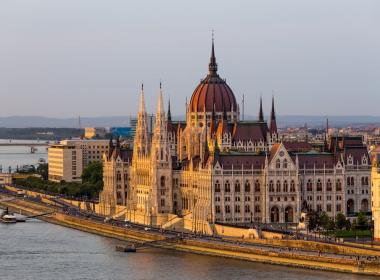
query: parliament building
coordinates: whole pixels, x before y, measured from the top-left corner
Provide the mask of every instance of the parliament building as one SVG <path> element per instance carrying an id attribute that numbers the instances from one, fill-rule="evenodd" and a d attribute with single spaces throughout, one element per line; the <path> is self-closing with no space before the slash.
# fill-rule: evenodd
<path id="1" fill-rule="evenodd" d="M 316 148 L 308 142 L 286 142 L 278 135 L 274 101 L 273 97 L 269 121 L 264 119 L 262 103 L 260 98 L 258 118 L 254 121 L 241 121 L 240 109 L 232 90 L 218 72 L 213 42 L 208 74 L 195 89 L 187 108 L 185 122 L 172 121 L 170 106 L 165 111 L 161 86 L 159 92 L 155 123 L 152 133 L 148 133 L 148 115 L 145 108 L 144 89 L 141 90 L 138 117 L 132 150 L 123 149 L 118 142 L 112 143 L 109 152 L 103 155 L 104 171 L 104 188 L 100 195 L 100 207 L 103 214 L 143 224 L 171 228 L 181 228 L 204 233 L 212 233 L 214 224 L 245 225 L 253 223 L 262 224 L 298 224 L 303 213 L 313 210 L 325 212 L 332 217 L 341 212 L 349 216 L 361 211 L 368 212 L 371 207 L 371 196 L 370 185 L 371 167 L 369 155 L 361 137 L 345 136 L 326 136 L 323 147 Z"/>

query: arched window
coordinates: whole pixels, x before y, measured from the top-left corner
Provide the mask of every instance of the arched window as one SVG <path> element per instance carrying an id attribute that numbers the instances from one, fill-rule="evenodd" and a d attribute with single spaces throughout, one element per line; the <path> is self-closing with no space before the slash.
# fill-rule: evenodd
<path id="1" fill-rule="evenodd" d="M 276 192 L 281 192 L 281 182 L 278 180 L 277 179 L 276 186 Z"/>
<path id="2" fill-rule="evenodd" d="M 255 183 L 255 192 L 260 192 L 260 184 L 259 180 L 256 180 Z"/>
<path id="3" fill-rule="evenodd" d="M 286 169 L 287 169 L 288 165 L 288 163 L 286 159 L 284 159 L 283 164 L 283 168 Z"/>
<path id="4" fill-rule="evenodd" d="M 317 182 L 316 186 L 317 184 L 317 191 L 320 192 L 322 191 L 322 184 L 321 179 L 318 179 Z"/>
<path id="5" fill-rule="evenodd" d="M 332 191 L 332 183 L 330 179 L 328 179 L 326 185 L 326 191 Z"/>
<path id="6" fill-rule="evenodd" d="M 340 179 L 337 179 L 336 184 L 336 190 L 337 192 L 342 191 L 342 184 Z"/>
<path id="7" fill-rule="evenodd" d="M 228 179 L 225 183 L 225 192 L 230 192 L 230 183 Z"/>
<path id="8" fill-rule="evenodd" d="M 361 178 L 362 184 L 362 186 L 367 186 L 368 184 L 368 177 L 363 177 Z"/>
<path id="9" fill-rule="evenodd" d="M 309 191 L 310 192 L 314 190 L 312 190 L 313 188 L 313 184 L 311 180 L 312 179 L 308 179 L 307 184 L 307 191 Z"/>
<path id="10" fill-rule="evenodd" d="M 215 192 L 220 192 L 220 185 L 219 180 L 216 180 L 215 185 Z"/>
<path id="11" fill-rule="evenodd" d="M 277 159 L 276 162 L 276 169 L 280 169 L 281 168 L 281 164 L 280 159 Z"/>
<path id="12" fill-rule="evenodd" d="M 235 192 L 240 192 L 240 184 L 239 180 L 236 180 L 235 183 Z"/>
<path id="13" fill-rule="evenodd" d="M 245 192 L 250 192 L 250 182 L 247 180 L 246 180 L 244 188 L 245 188 Z"/>
<path id="14" fill-rule="evenodd" d="M 350 186 L 351 184 L 351 182 L 350 177 L 347 177 L 347 186 Z"/>
<path id="15" fill-rule="evenodd" d="M 295 192 L 296 191 L 295 187 L 295 183 L 294 180 L 291 180 L 290 188 L 290 192 Z"/>
<path id="16" fill-rule="evenodd" d="M 269 185 L 269 192 L 274 192 L 274 184 L 272 180 L 270 180 Z"/>
<path id="17" fill-rule="evenodd" d="M 288 183 L 286 179 L 283 183 L 283 192 L 288 192 Z"/>
<path id="18" fill-rule="evenodd" d="M 165 186 L 165 176 L 161 176 L 160 180 L 160 184 L 163 189 Z"/>
<path id="19" fill-rule="evenodd" d="M 354 177 L 351 177 L 350 182 L 351 182 L 351 186 L 354 186 Z"/>

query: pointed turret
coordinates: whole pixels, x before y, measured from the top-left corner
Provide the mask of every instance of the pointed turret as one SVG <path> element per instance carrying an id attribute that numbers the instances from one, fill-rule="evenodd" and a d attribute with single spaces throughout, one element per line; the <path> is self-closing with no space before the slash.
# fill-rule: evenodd
<path id="1" fill-rule="evenodd" d="M 158 98 L 157 109 L 155 119 L 155 125 L 152 142 L 152 156 L 155 161 L 168 161 L 169 157 L 168 142 L 168 138 L 167 121 L 165 112 L 163 104 L 163 95 L 161 83 L 160 84 L 160 88 Z"/>
<path id="2" fill-rule="evenodd" d="M 272 106 L 270 120 L 270 132 L 271 136 L 275 134 L 277 134 L 277 128 L 275 112 L 274 101 L 274 97 L 272 97 Z"/>
<path id="3" fill-rule="evenodd" d="M 217 71 L 218 69 L 216 61 L 215 53 L 214 48 L 214 38 L 212 38 L 212 47 L 210 59 L 209 68 L 209 75 L 213 76 L 217 76 Z"/>
<path id="4" fill-rule="evenodd" d="M 260 102 L 259 117 L 259 122 L 264 122 L 263 108 L 262 105 L 262 97 L 260 97 Z"/>
<path id="5" fill-rule="evenodd" d="M 156 115 L 156 125 L 158 124 L 162 125 L 160 124 L 165 121 L 165 112 L 163 103 L 163 99 L 162 86 L 160 82 L 160 87 L 158 99 Z"/>
<path id="6" fill-rule="evenodd" d="M 134 142 L 134 156 L 147 155 L 149 147 L 148 137 L 147 118 L 147 114 L 145 108 L 144 89 L 142 84 L 141 88 L 140 97 L 140 101 L 139 108 L 138 117 L 135 135 Z"/>
<path id="7" fill-rule="evenodd" d="M 167 120 L 171 122 L 172 120 L 171 112 L 170 99 L 169 99 L 168 103 L 168 107 Z"/>

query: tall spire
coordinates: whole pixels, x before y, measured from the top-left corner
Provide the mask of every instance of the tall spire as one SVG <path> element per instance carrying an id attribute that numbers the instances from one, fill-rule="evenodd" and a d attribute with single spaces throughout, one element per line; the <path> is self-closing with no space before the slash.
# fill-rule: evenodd
<path id="1" fill-rule="evenodd" d="M 170 98 L 168 102 L 168 107 L 167 120 L 170 121 L 172 120 L 171 113 Z"/>
<path id="2" fill-rule="evenodd" d="M 262 105 L 262 98 L 260 95 L 260 103 L 259 116 L 259 120 L 260 122 L 264 122 L 263 108 Z"/>
<path id="3" fill-rule="evenodd" d="M 145 113 L 145 105 L 144 90 L 143 84 L 142 82 L 141 87 L 140 100 L 139 109 L 139 113 Z"/>
<path id="4" fill-rule="evenodd" d="M 209 74 L 212 76 L 216 76 L 217 74 L 217 66 L 215 54 L 214 47 L 214 33 L 212 30 L 212 47 L 210 60 L 209 67 Z"/>
<path id="5" fill-rule="evenodd" d="M 163 100 L 162 85 L 160 81 L 160 87 L 158 100 L 157 109 L 156 113 L 157 117 L 162 115 L 166 113 L 164 111 Z"/>
<path id="6" fill-rule="evenodd" d="M 270 133 L 271 135 L 276 134 L 277 134 L 277 128 L 275 112 L 274 103 L 274 96 L 272 96 L 272 106 L 270 120 Z"/>
<path id="7" fill-rule="evenodd" d="M 148 135 L 147 116 L 145 105 L 144 91 L 143 84 L 141 84 L 140 100 L 139 109 L 136 128 L 134 140 L 134 154 L 133 152 L 134 157 L 139 157 L 137 156 L 145 155 L 148 153 L 149 145 Z"/>

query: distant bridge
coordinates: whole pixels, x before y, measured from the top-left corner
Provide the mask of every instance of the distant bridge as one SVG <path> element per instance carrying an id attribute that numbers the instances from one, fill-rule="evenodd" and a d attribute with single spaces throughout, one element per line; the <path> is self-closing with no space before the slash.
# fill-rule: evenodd
<path id="1" fill-rule="evenodd" d="M 48 146 L 53 144 L 47 143 L 15 143 L 9 142 L 11 143 L 0 143 L 0 146 L 21 146 L 30 147 L 34 146 L 32 147 L 41 146 Z"/>
<path id="2" fill-rule="evenodd" d="M 0 143 L 0 147 L 29 147 L 30 149 L 30 153 L 34 154 L 37 150 L 36 146 L 37 147 L 50 147 L 48 146 L 53 144 L 49 143 L 37 143 L 29 142 L 22 143 L 18 142 L 14 143 L 10 142 L 8 143 Z"/>

